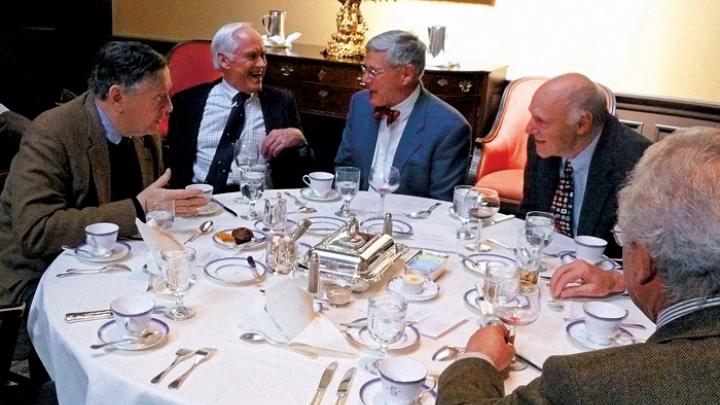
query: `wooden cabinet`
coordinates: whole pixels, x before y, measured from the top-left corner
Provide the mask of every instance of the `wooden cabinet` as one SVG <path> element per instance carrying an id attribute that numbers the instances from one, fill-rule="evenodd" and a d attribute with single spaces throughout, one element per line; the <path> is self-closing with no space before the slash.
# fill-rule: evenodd
<path id="1" fill-rule="evenodd" d="M 362 89 L 360 62 L 330 61 L 321 56 L 323 47 L 299 44 L 289 50 L 268 48 L 268 67 L 264 82 L 270 85 L 287 89 L 293 93 L 303 116 L 304 125 L 307 117 L 335 119 L 335 128 L 328 133 L 327 126 L 319 125 L 323 128 L 322 141 L 331 141 L 336 147 L 340 140 L 342 125 L 337 126 L 337 119 L 344 120 L 347 114 L 351 95 Z M 496 112 L 505 82 L 506 66 L 496 66 L 464 65 L 459 68 L 447 69 L 427 68 L 423 78 L 424 87 L 456 108 L 466 117 L 473 129 L 473 137 L 481 136 L 486 132 Z M 305 128 L 311 144 L 318 143 L 318 135 Z M 332 160 L 330 156 L 318 156 L 326 164 Z M 326 154 L 334 154 L 333 148 L 327 148 Z"/>

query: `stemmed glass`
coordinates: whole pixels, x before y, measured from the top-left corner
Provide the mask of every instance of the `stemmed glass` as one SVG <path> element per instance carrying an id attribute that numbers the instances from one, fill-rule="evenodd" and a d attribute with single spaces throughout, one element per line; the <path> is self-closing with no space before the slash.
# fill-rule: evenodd
<path id="1" fill-rule="evenodd" d="M 377 363 L 388 356 L 388 352 L 389 346 L 398 341 L 404 336 L 404 331 L 406 324 L 407 301 L 400 297 L 388 294 L 384 295 L 370 297 L 368 303 L 368 313 L 367 318 L 369 335 L 380 345 L 381 357 L 369 363 L 366 363 L 366 369 L 373 374 L 377 374 Z"/>
<path id="2" fill-rule="evenodd" d="M 257 201 L 263 195 L 265 183 L 265 165 L 255 165 L 250 167 L 240 174 L 240 190 L 243 196 L 248 199 L 250 206 L 247 212 L 242 214 L 241 218 L 248 220 L 254 220 L 260 218 L 259 214 L 255 210 L 255 205 Z"/>
<path id="3" fill-rule="evenodd" d="M 531 211 L 526 214 L 525 224 L 525 228 L 528 234 L 533 237 L 539 238 L 542 245 L 541 251 L 551 243 L 555 230 L 555 215 L 551 213 L 538 211 Z M 540 270 L 542 270 L 542 262 L 540 262 Z"/>
<path id="4" fill-rule="evenodd" d="M 524 282 L 518 279 L 514 278 L 504 280 L 498 283 L 495 291 L 495 295 L 493 304 L 495 316 L 507 325 L 509 333 L 509 343 L 514 346 L 515 338 L 515 327 L 532 323 L 539 317 L 540 309 L 540 291 L 537 285 Z M 519 371 L 524 369 L 528 366 L 518 362 L 514 356 L 509 368 L 513 371 Z"/>
<path id="5" fill-rule="evenodd" d="M 335 188 L 341 196 L 343 200 L 343 204 L 339 211 L 335 212 L 335 215 L 345 217 L 349 217 L 352 213 L 349 207 L 351 202 L 358 192 L 360 179 L 360 169 L 348 166 L 344 166 L 342 167 L 337 167 L 335 171 Z"/>
<path id="6" fill-rule="evenodd" d="M 259 154 L 259 144 L 255 139 L 251 138 L 247 139 L 238 139 L 234 145 L 234 161 L 233 170 L 238 182 L 242 182 L 242 174 L 246 171 L 252 168 L 258 164 Z M 244 195 L 241 197 L 236 199 L 235 202 L 239 203 L 243 203 L 247 202 Z"/>
<path id="7" fill-rule="evenodd" d="M 184 320 L 190 318 L 195 314 L 192 309 L 184 305 L 183 299 L 186 292 L 194 283 L 196 279 L 193 273 L 193 269 L 195 265 L 195 250 L 191 248 L 186 248 L 178 250 L 162 250 L 161 253 L 162 262 L 161 275 L 166 286 L 176 298 L 176 302 L 175 306 L 167 309 L 165 313 L 170 319 L 179 320 Z"/>
<path id="8" fill-rule="evenodd" d="M 381 167 L 374 167 L 370 169 L 369 184 L 372 189 L 380 194 L 380 209 L 379 214 L 382 218 L 385 212 L 384 206 L 385 200 L 385 195 L 388 193 L 392 193 L 398 189 L 400 181 L 400 171 L 395 167 L 391 167 L 388 171 Z"/>
<path id="9" fill-rule="evenodd" d="M 467 208 L 471 217 L 478 219 L 478 224 L 475 238 L 474 249 L 481 252 L 491 251 L 492 247 L 484 243 L 482 239 L 483 221 L 491 218 L 500 210 L 500 200 L 498 192 L 496 190 L 488 188 L 477 187 L 473 189 L 474 192 L 467 194 Z"/>

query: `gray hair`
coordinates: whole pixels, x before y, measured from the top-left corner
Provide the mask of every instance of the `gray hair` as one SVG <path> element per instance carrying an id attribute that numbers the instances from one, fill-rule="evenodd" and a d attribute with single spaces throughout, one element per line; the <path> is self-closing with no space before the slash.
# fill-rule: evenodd
<path id="1" fill-rule="evenodd" d="M 598 85 L 588 80 L 587 85 L 578 87 L 568 95 L 567 102 L 568 102 L 570 123 L 577 123 L 583 112 L 590 112 L 592 119 L 592 124 L 593 128 L 597 128 L 604 124 L 608 117 L 609 113 L 607 109 L 607 101 L 604 93 Z"/>
<path id="2" fill-rule="evenodd" d="M 211 42 L 211 54 L 214 66 L 217 70 L 221 69 L 220 59 L 219 61 L 218 53 L 231 54 L 235 52 L 238 46 L 238 42 L 236 37 L 235 32 L 241 29 L 253 29 L 251 23 L 241 22 L 235 22 L 223 25 L 222 27 L 218 29 Z"/>
<path id="3" fill-rule="evenodd" d="M 678 301 L 696 297 L 706 297 L 720 293 L 720 128 L 693 127 L 678 130 L 674 134 L 649 148 L 630 175 L 627 185 L 619 193 L 619 224 L 622 229 L 623 245 L 639 240 L 646 245 L 653 260 L 670 299 Z"/>
<path id="4" fill-rule="evenodd" d="M 165 58 L 160 54 L 147 45 L 133 41 L 113 41 L 106 44 L 98 50 L 93 68 L 88 79 L 88 90 L 96 97 L 101 100 L 107 100 L 109 88 L 115 85 L 119 85 L 127 89 L 132 89 L 167 66 Z"/>
<path id="5" fill-rule="evenodd" d="M 376 35 L 366 44 L 366 50 L 385 53 L 391 65 L 395 67 L 410 64 L 414 66 L 418 78 L 423 74 L 425 66 L 425 61 L 426 45 L 411 33 L 405 31 L 393 30 Z"/>

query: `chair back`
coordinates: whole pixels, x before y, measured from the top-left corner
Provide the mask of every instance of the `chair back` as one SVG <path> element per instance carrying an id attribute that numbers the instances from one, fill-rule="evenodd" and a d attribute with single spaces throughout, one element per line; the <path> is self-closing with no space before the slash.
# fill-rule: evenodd
<path id="1" fill-rule="evenodd" d="M 194 86 L 200 84 L 213 81 L 221 77 L 222 74 L 216 70 L 213 64 L 209 40 L 191 40 L 178 43 L 168 52 L 167 58 L 172 81 L 172 86 L 170 92 L 171 96 L 183 90 Z"/>

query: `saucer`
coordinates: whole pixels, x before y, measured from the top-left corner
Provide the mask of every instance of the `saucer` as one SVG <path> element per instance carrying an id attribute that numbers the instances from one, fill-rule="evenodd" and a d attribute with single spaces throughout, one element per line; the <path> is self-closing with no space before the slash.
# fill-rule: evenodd
<path id="1" fill-rule="evenodd" d="M 324 202 L 334 201 L 339 199 L 341 197 L 337 191 L 332 188 L 325 197 L 321 197 L 316 195 L 309 187 L 304 187 L 300 192 L 301 196 L 306 199 L 311 201 Z"/>
<path id="2" fill-rule="evenodd" d="M 483 276 L 488 265 L 498 264 L 515 268 L 516 264 L 514 259 L 507 256 L 489 253 L 475 253 L 466 256 L 468 257 L 477 263 L 481 265 L 481 269 L 477 269 L 464 258 L 462 260 L 463 267 L 474 274 Z"/>
<path id="3" fill-rule="evenodd" d="M 86 244 L 81 245 L 75 249 L 75 255 L 80 259 L 88 262 L 99 263 L 106 263 L 118 260 L 126 256 L 131 250 L 131 246 L 125 242 L 117 241 L 110 251 L 108 255 L 98 255 L 94 252 L 95 248 L 90 245 Z"/>
<path id="4" fill-rule="evenodd" d="M 254 275 L 247 261 L 247 257 L 225 257 L 213 260 L 206 264 L 203 269 L 204 273 L 212 280 L 225 285 L 245 285 L 255 283 L 262 279 L 267 272 L 266 265 L 256 260 L 255 261 L 259 279 L 255 279 Z"/>
<path id="5" fill-rule="evenodd" d="M 359 395 L 363 405 L 386 405 L 388 402 L 382 389 L 381 378 L 376 378 L 365 383 L 360 389 Z M 428 391 L 424 392 L 419 401 L 412 402 L 413 404 L 422 405 L 429 405 L 434 404 L 437 398 L 437 392 L 433 389 Z M 426 389 L 431 388 L 424 384 L 423 387 Z"/>
<path id="6" fill-rule="evenodd" d="M 321 216 L 314 216 L 306 218 L 313 222 L 306 232 L 310 233 L 324 236 L 333 232 L 347 224 L 345 220 L 333 217 Z"/>
<path id="7" fill-rule="evenodd" d="M 481 315 L 486 315 L 492 314 L 492 305 L 484 300 L 484 298 L 477 289 L 478 288 L 474 288 L 467 291 L 464 295 L 464 301 L 467 306 L 475 312 Z"/>
<path id="8" fill-rule="evenodd" d="M 157 345 L 164 341 L 169 333 L 169 326 L 161 320 L 156 318 L 152 318 L 148 330 L 157 333 L 149 337 L 143 342 L 131 342 L 115 344 L 112 348 L 121 350 L 134 351 L 138 351 L 148 349 Z M 122 339 L 127 337 L 117 325 L 114 319 L 100 326 L 98 333 L 98 338 L 104 343 Z"/>
<path id="9" fill-rule="evenodd" d="M 365 348 L 372 350 L 379 350 L 379 344 L 371 337 L 367 326 L 362 327 L 347 328 L 344 333 L 351 342 Z M 419 343 L 420 335 L 417 329 L 411 325 L 406 325 L 403 335 L 398 342 L 396 342 L 389 346 L 388 351 L 390 352 L 403 351 L 413 347 Z M 368 318 L 359 318 L 349 323 L 355 323 L 364 321 Z"/>
<path id="10" fill-rule="evenodd" d="M 603 256 L 603 260 L 595 264 L 605 270 L 618 270 L 623 267 L 618 263 L 604 255 Z M 558 256 L 563 264 L 567 264 L 577 259 L 575 252 L 571 251 L 563 251 L 558 253 Z"/>
<path id="11" fill-rule="evenodd" d="M 218 235 L 220 232 L 231 233 L 234 228 L 228 228 L 214 233 L 212 239 L 215 245 L 221 248 L 229 250 L 250 250 L 261 247 L 267 238 L 266 233 L 259 231 L 253 231 L 254 235 L 251 241 L 239 245 L 234 242 L 227 242 L 221 239 Z"/>
<path id="12" fill-rule="evenodd" d="M 404 290 L 402 276 L 391 279 L 388 283 L 387 288 L 388 291 L 405 299 L 408 301 L 424 301 L 429 300 L 437 296 L 439 291 L 439 285 L 433 281 L 429 280 L 425 280 L 423 284 L 423 289 L 421 293 L 415 294 L 408 293 Z"/>
<path id="13" fill-rule="evenodd" d="M 404 221 L 393 218 L 392 222 L 393 224 L 393 235 L 408 236 L 413 236 L 413 229 L 411 225 Z M 384 222 L 384 218 L 374 217 L 361 222 L 360 225 L 365 228 L 371 233 L 378 233 L 383 231 Z"/>
<path id="14" fill-rule="evenodd" d="M 265 225 L 264 220 L 260 219 L 254 223 L 254 227 L 257 231 L 266 232 L 271 232 L 272 230 Z M 287 219 L 286 222 L 286 230 L 290 231 L 289 230 L 297 226 L 297 222 L 291 219 Z"/>
<path id="15" fill-rule="evenodd" d="M 569 323 L 566 327 L 566 332 L 571 342 L 588 349 L 595 350 L 617 347 L 637 343 L 633 334 L 620 326 L 616 335 L 613 337 L 608 344 L 601 344 L 594 342 L 588 338 L 585 332 L 585 320 L 581 319 Z"/>
<path id="16" fill-rule="evenodd" d="M 223 211 L 223 207 L 215 201 L 210 201 L 205 206 L 198 208 L 196 216 L 208 216 L 215 215 Z"/>

